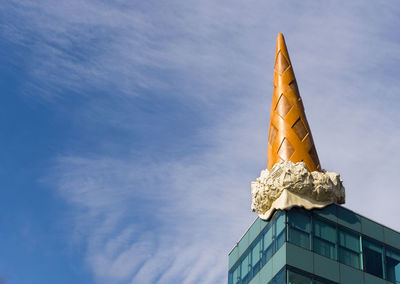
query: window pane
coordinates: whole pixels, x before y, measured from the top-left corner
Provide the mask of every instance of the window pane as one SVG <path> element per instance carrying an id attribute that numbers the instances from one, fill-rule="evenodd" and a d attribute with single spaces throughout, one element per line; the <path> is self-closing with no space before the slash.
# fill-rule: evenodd
<path id="1" fill-rule="evenodd" d="M 320 238 L 330 242 L 332 243 L 336 243 L 337 235 L 335 226 L 329 223 L 321 221 L 322 220 L 315 219 L 314 222 L 314 235 Z"/>
<path id="2" fill-rule="evenodd" d="M 360 238 L 359 234 L 348 231 L 340 228 L 339 233 L 339 261 L 343 263 L 354 267 L 360 269 Z"/>
<path id="3" fill-rule="evenodd" d="M 267 232 L 264 234 L 263 238 L 264 246 L 264 250 L 269 247 L 272 243 L 272 228 L 269 228 Z"/>
<path id="4" fill-rule="evenodd" d="M 284 244 L 285 240 L 285 230 L 283 230 L 283 232 L 282 230 L 278 236 L 276 236 L 275 242 L 276 248 L 275 246 L 275 251 L 276 251 Z"/>
<path id="5" fill-rule="evenodd" d="M 272 256 L 273 252 L 272 231 L 272 227 L 270 227 L 263 237 L 263 254 L 264 256 L 263 263 L 266 263 Z"/>
<path id="6" fill-rule="evenodd" d="M 285 226 L 285 216 L 284 212 L 280 212 L 278 217 L 277 218 L 274 223 L 275 233 L 275 235 L 279 235 L 283 230 L 284 232 Z"/>
<path id="7" fill-rule="evenodd" d="M 289 212 L 288 217 L 288 222 L 290 226 L 302 231 L 310 233 L 311 229 L 311 217 L 307 214 L 295 209 L 291 209 Z"/>
<path id="8" fill-rule="evenodd" d="M 261 243 L 261 239 L 258 239 L 256 244 L 254 246 L 252 250 L 252 265 L 256 264 L 260 259 Z"/>
<path id="9" fill-rule="evenodd" d="M 369 273 L 381 278 L 383 277 L 383 263 L 382 265 L 383 257 L 382 259 L 383 248 L 379 245 L 373 242 L 363 240 L 363 244 L 364 266 L 364 270 Z"/>
<path id="10" fill-rule="evenodd" d="M 286 284 L 286 269 L 282 269 L 274 278 L 272 282 L 274 284 Z"/>
<path id="11" fill-rule="evenodd" d="M 345 249 L 347 248 L 340 247 L 339 250 L 339 261 L 347 265 L 360 269 L 360 254 L 358 253 L 356 253 L 351 250 Z"/>
<path id="12" fill-rule="evenodd" d="M 245 280 L 247 278 L 249 270 L 249 255 L 248 255 L 242 260 L 241 267 L 241 272 L 242 280 Z"/>
<path id="13" fill-rule="evenodd" d="M 275 246 L 274 250 L 276 251 L 282 246 L 285 241 L 285 214 L 284 212 L 280 212 L 277 218 L 274 222 L 274 236 Z"/>
<path id="14" fill-rule="evenodd" d="M 314 251 L 317 253 L 332 259 L 336 259 L 336 246 L 337 234 L 336 227 L 329 223 L 315 218 L 313 224 L 313 229 L 314 237 L 313 241 Z"/>
<path id="15" fill-rule="evenodd" d="M 288 223 L 289 227 L 288 234 L 288 241 L 289 241 L 297 245 L 305 248 L 310 249 L 310 243 L 311 221 L 311 217 L 307 214 L 304 213 L 299 210 L 295 209 L 291 209 L 288 213 Z"/>
<path id="16" fill-rule="evenodd" d="M 314 251 L 319 254 L 327 257 L 332 259 L 336 259 L 336 249 L 335 245 L 331 243 L 321 239 L 314 237 Z"/>
<path id="17" fill-rule="evenodd" d="M 289 228 L 289 232 L 288 238 L 289 242 L 291 242 L 299 246 L 303 247 L 307 249 L 310 249 L 310 237 L 309 233 L 304 232 L 295 228 Z"/>
<path id="18" fill-rule="evenodd" d="M 310 277 L 299 274 L 289 270 L 288 273 L 288 284 L 312 284 L 312 280 Z"/>
<path id="19" fill-rule="evenodd" d="M 261 255 L 261 243 L 262 239 L 260 237 L 252 249 L 252 261 L 251 263 L 253 271 L 253 275 L 257 273 L 259 271 L 261 264 L 260 265 Z"/>
<path id="20" fill-rule="evenodd" d="M 388 248 L 386 250 L 386 266 L 387 280 L 388 280 L 395 283 L 400 283 L 400 251 L 396 251 L 392 249 Z"/>
<path id="21" fill-rule="evenodd" d="M 233 275 L 232 278 L 234 284 L 240 283 L 240 265 L 237 265 L 232 274 Z"/>
<path id="22" fill-rule="evenodd" d="M 343 230 L 340 230 L 339 233 L 339 242 L 340 246 L 344 247 L 357 253 L 360 253 L 360 242 L 359 235 L 355 233 Z"/>
<path id="23" fill-rule="evenodd" d="M 332 283 L 333 284 L 333 282 L 327 280 L 323 280 L 317 279 L 319 280 L 314 280 L 313 284 L 331 284 Z"/>

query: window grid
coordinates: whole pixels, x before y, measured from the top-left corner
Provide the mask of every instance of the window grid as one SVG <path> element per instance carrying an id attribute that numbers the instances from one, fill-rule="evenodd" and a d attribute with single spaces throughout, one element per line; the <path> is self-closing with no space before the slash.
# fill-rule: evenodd
<path id="1" fill-rule="evenodd" d="M 359 234 L 352 231 L 339 226 L 337 231 L 338 241 L 338 248 L 339 262 L 353 267 L 359 269 L 363 269 L 362 254 L 362 247 L 361 238 Z"/>
<path id="2" fill-rule="evenodd" d="M 325 220 L 318 218 L 315 215 L 312 219 L 312 247 L 315 252 L 319 254 L 337 261 L 337 241 L 338 237 L 336 233 L 336 224 L 330 222 L 326 222 Z"/>
<path id="3" fill-rule="evenodd" d="M 311 212 L 293 207 L 290 211 L 278 211 L 269 223 L 257 237 L 239 259 L 229 272 L 229 284 L 247 284 L 271 258 L 282 245 L 286 241 L 299 246 L 303 246 L 291 240 L 291 234 L 298 232 L 302 234 L 308 234 L 309 245 L 307 249 L 341 263 L 352 266 L 367 273 L 371 274 L 396 284 L 400 284 L 400 250 L 377 241 Z M 291 214 L 305 214 L 309 216 L 309 224 L 310 228 L 308 231 L 306 226 L 291 226 Z M 334 237 L 329 237 L 329 233 L 323 234 L 323 225 L 331 228 L 335 230 Z M 278 226 L 277 221 L 283 221 L 278 218 L 284 218 L 283 226 Z M 321 228 L 319 233 L 316 228 L 317 222 Z M 242 264 L 247 261 L 247 267 L 243 269 Z M 328 248 L 332 249 L 333 253 L 327 253 Z M 318 246 L 318 242 L 322 242 L 322 248 Z M 319 280 L 315 280 L 315 283 L 324 283 Z M 375 266 L 378 262 L 378 268 Z M 379 251 L 376 247 L 380 247 Z"/>
<path id="4" fill-rule="evenodd" d="M 246 251 L 242 255 L 229 272 L 228 284 L 248 284 L 251 280 L 258 272 L 271 258 L 286 241 L 286 211 L 277 211 L 277 212 L 268 224 L 252 243 Z M 257 253 L 257 247 L 259 247 L 259 251 Z M 259 253 L 259 256 L 253 255 Z"/>
<path id="5" fill-rule="evenodd" d="M 339 262 L 348 265 L 396 284 L 400 284 L 400 250 L 391 247 L 387 245 L 372 239 L 350 229 L 333 222 L 313 213 L 310 213 L 303 209 L 293 208 L 287 215 L 287 235 L 288 242 L 292 243 L 303 248 L 304 246 L 295 242 L 291 237 L 291 233 L 295 232 L 298 230 L 304 235 L 306 232 L 290 226 L 291 222 L 290 218 L 294 214 L 307 214 L 310 216 L 311 230 L 309 233 L 311 251 Z M 318 236 L 315 231 L 315 222 L 323 222 L 335 228 L 336 243 L 329 241 Z M 335 254 L 331 257 L 324 254 L 316 248 L 316 243 L 321 240 L 333 246 Z M 347 235 L 354 237 L 358 247 L 353 247 L 349 244 L 345 245 L 351 240 L 341 243 L 341 234 Z M 381 248 L 380 253 L 375 247 L 375 253 L 369 252 L 369 260 L 368 257 L 368 251 L 367 244 L 372 243 Z M 393 255 L 397 254 L 399 258 L 392 259 L 386 251 L 394 251 Z M 368 260 L 370 262 L 369 269 L 366 261 Z M 310 250 L 309 248 L 305 247 L 306 249 Z"/>
<path id="6" fill-rule="evenodd" d="M 391 282 L 393 283 L 400 284 L 400 250 L 392 249 L 394 248 L 385 247 L 385 259 L 386 275 L 386 279 Z"/>

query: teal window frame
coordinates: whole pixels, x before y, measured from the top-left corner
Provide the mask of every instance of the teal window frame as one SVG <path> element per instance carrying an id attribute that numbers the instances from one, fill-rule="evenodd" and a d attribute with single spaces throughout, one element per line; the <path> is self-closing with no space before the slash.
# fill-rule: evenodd
<path id="1" fill-rule="evenodd" d="M 252 274 L 255 275 L 261 269 L 262 265 L 262 238 L 258 237 L 257 238 L 252 246 L 251 251 L 251 256 Z"/>
<path id="2" fill-rule="evenodd" d="M 338 239 L 338 231 L 337 224 L 322 218 L 317 217 L 314 215 L 312 219 L 312 223 L 313 241 L 312 239 L 313 247 L 313 251 L 316 253 L 334 260 L 337 260 L 337 254 L 338 247 L 337 249 Z M 328 232 L 329 229 L 332 232 Z M 326 250 L 329 249 L 329 252 Z"/>
<path id="3" fill-rule="evenodd" d="M 363 268 L 362 261 L 362 255 L 361 236 L 360 234 L 343 227 L 339 227 L 338 234 L 338 254 L 339 262 L 353 267 L 361 270 Z M 352 259 L 357 261 L 357 264 L 353 263 Z M 357 248 L 353 247 L 357 245 Z"/>
<path id="4" fill-rule="evenodd" d="M 290 239 L 290 235 L 291 229 L 298 230 L 307 233 L 310 246 L 305 248 L 315 253 L 337 261 L 341 263 L 355 268 L 359 270 L 396 284 L 400 284 L 400 248 L 395 248 L 383 242 L 364 235 L 334 221 L 327 219 L 316 213 L 297 208 L 294 208 L 289 211 L 277 211 L 272 218 L 252 243 L 240 257 L 229 271 L 229 276 L 228 280 L 229 284 L 245 284 L 249 282 L 273 256 L 286 241 L 298 246 L 304 247 Z M 376 273 L 367 266 L 372 264 L 367 260 L 369 249 L 375 250 L 379 253 L 375 256 L 381 258 L 381 267 L 379 273 Z M 293 224 L 294 218 L 291 219 L 291 214 L 297 214 L 307 222 L 300 224 Z M 325 253 L 319 246 L 321 241 L 327 243 L 330 253 Z M 332 283 L 323 279 L 315 278 L 313 284 L 327 283 Z"/>
<path id="5" fill-rule="evenodd" d="M 263 242 L 262 245 L 262 262 L 263 266 L 273 255 L 274 253 L 274 248 L 273 227 L 271 226 L 267 226 L 269 227 L 265 228 L 264 233 L 262 237 Z"/>
<path id="6" fill-rule="evenodd" d="M 286 241 L 286 231 L 287 221 L 286 216 L 287 216 L 286 212 L 284 213 L 280 213 L 285 211 L 281 211 L 281 212 L 277 214 L 276 218 L 273 225 L 274 231 L 274 254 Z"/>
<path id="7" fill-rule="evenodd" d="M 385 248 L 385 260 L 386 280 L 391 282 L 394 283 L 399 284 L 400 282 L 400 250 L 387 246 Z M 397 262 L 396 266 L 393 262 Z"/>
<path id="8" fill-rule="evenodd" d="M 309 213 L 304 210 L 301 210 L 296 208 L 292 208 L 287 215 L 287 240 L 292 243 L 298 246 L 302 247 L 306 249 L 311 250 L 312 246 L 311 243 L 312 239 L 311 235 L 312 231 L 312 217 Z"/>
<path id="9" fill-rule="evenodd" d="M 237 262 L 233 265 L 228 274 L 228 284 L 245 284 L 250 282 L 251 280 L 258 272 L 280 248 L 286 241 L 286 211 L 277 211 L 267 225 L 241 256 L 239 258 Z M 272 241 L 267 243 L 265 238 L 270 236 Z M 252 263 L 257 260 L 257 256 L 252 255 L 258 253 L 259 255 L 258 262 Z M 265 244 L 269 244 L 269 248 L 264 248 Z M 259 251 L 257 251 L 257 247 L 259 247 Z M 268 256 L 266 253 L 268 250 Z"/>
<path id="10" fill-rule="evenodd" d="M 362 244 L 363 260 L 364 271 L 368 273 L 378 277 L 384 279 L 385 275 L 385 258 L 384 245 L 381 243 L 369 238 L 363 236 Z"/>

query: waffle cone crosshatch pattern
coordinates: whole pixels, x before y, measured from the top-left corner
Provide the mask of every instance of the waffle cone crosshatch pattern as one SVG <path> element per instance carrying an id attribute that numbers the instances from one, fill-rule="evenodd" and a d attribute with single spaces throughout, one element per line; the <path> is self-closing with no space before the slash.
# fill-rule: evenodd
<path id="1" fill-rule="evenodd" d="M 273 91 L 268 140 L 268 158 L 267 169 L 271 169 L 274 164 L 285 161 L 291 161 L 294 163 L 303 161 L 306 165 L 309 171 L 321 171 L 321 167 L 308 122 L 307 121 L 293 69 L 287 49 L 284 38 L 282 34 L 278 34 L 274 66 Z"/>

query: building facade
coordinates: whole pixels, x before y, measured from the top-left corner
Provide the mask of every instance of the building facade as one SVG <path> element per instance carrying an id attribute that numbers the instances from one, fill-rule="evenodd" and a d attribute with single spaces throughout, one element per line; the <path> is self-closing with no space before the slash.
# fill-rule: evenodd
<path id="1" fill-rule="evenodd" d="M 339 205 L 333 204 L 323 209 L 304 210 L 300 208 L 293 208 L 287 211 L 277 211 L 268 222 L 258 218 L 255 221 L 229 254 L 229 284 L 281 284 L 285 283 L 296 284 L 332 284 L 336 283 L 347 284 L 377 284 L 400 283 L 400 233 L 353 212 Z"/>

